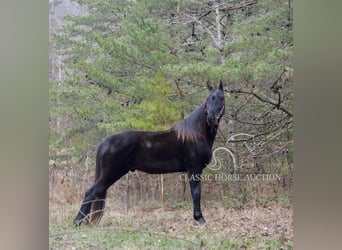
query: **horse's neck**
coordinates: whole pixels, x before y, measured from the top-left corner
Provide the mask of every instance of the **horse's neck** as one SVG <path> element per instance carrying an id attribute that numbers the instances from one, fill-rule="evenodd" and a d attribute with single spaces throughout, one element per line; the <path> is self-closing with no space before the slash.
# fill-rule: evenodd
<path id="1" fill-rule="evenodd" d="M 213 128 L 209 126 L 206 123 L 206 135 L 208 142 L 211 148 L 213 144 L 216 136 L 218 127 L 217 128 Z"/>
<path id="2" fill-rule="evenodd" d="M 204 108 L 205 110 L 206 102 L 205 102 L 201 105 L 200 105 L 196 111 L 199 113 L 201 117 L 198 119 L 201 120 L 202 122 L 204 121 L 205 130 L 207 141 L 211 148 L 213 144 L 217 133 L 218 126 L 215 128 L 210 127 L 207 123 L 207 119 L 206 118 Z"/>

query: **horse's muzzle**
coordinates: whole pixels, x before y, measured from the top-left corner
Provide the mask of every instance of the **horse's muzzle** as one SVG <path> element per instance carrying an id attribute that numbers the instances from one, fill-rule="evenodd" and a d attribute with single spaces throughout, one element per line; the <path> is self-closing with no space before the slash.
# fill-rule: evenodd
<path id="1" fill-rule="evenodd" d="M 221 116 L 216 116 L 212 117 L 208 117 L 207 120 L 208 125 L 212 127 L 217 127 L 219 124 Z"/>

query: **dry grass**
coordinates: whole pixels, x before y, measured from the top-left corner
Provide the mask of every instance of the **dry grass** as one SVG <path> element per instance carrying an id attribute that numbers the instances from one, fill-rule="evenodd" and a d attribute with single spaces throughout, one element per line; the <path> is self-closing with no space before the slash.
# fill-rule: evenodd
<path id="1" fill-rule="evenodd" d="M 285 202 L 268 202 L 260 203 L 255 200 L 247 203 L 243 206 L 233 206 L 216 198 L 209 199 L 208 193 L 204 195 L 202 202 L 202 212 L 207 221 L 206 225 L 199 225 L 192 217 L 192 207 L 191 200 L 187 198 L 184 202 L 177 201 L 176 203 L 136 199 L 132 198 L 141 192 L 133 189 L 130 194 L 131 200 L 126 200 L 124 189 L 126 182 L 125 177 L 112 187 L 107 200 L 105 215 L 98 226 L 84 226 L 76 230 L 71 223 L 79 208 L 86 188 L 91 185 L 93 173 L 79 173 L 74 170 L 69 171 L 53 169 L 50 173 L 50 249 L 111 249 L 115 248 L 128 249 L 154 249 L 167 248 L 190 249 L 292 249 L 293 241 L 293 209 L 289 199 Z M 256 199 L 263 194 L 256 193 L 249 197 Z M 269 191 L 273 189 L 260 188 L 264 191 Z M 268 197 L 264 193 L 262 197 Z"/>
<path id="2" fill-rule="evenodd" d="M 268 237 L 275 239 L 283 239 L 289 241 L 293 240 L 292 219 L 292 210 L 291 206 L 286 207 L 282 206 L 275 206 L 263 208 L 255 208 L 233 209 L 215 205 L 213 206 L 204 206 L 203 211 L 208 222 L 203 226 L 194 221 L 192 217 L 192 208 L 190 203 L 183 207 L 166 207 L 155 209 L 138 209 L 134 211 L 125 212 L 107 211 L 107 215 L 100 226 L 118 228 L 128 226 L 132 229 L 138 230 L 149 231 L 151 227 L 159 232 L 168 235 L 179 238 L 183 238 L 186 232 L 194 230 L 199 232 L 208 230 L 220 232 L 220 234 L 216 235 L 217 239 L 241 236 Z"/>
<path id="3" fill-rule="evenodd" d="M 106 249 L 112 246 L 133 249 L 140 248 L 159 247 L 160 239 L 167 241 L 165 247 L 192 247 L 197 248 L 206 246 L 210 249 L 233 245 L 240 249 L 260 249 L 280 249 L 281 245 L 285 249 L 291 249 L 293 239 L 292 206 L 279 206 L 237 209 L 227 208 L 220 206 L 204 206 L 203 211 L 207 220 L 206 225 L 200 225 L 192 219 L 192 208 L 190 203 L 183 203 L 182 207 L 176 206 L 153 209 L 112 210 L 109 205 L 102 221 L 95 227 L 84 226 L 79 230 L 72 228 L 71 222 L 78 208 L 73 207 L 50 209 L 50 246 L 56 249 L 68 249 L 68 247 L 78 247 L 92 249 Z M 272 248 L 267 248 L 267 244 L 271 244 Z M 117 237 L 121 237 L 121 241 L 117 241 Z M 109 243 L 114 239 L 114 243 Z"/>

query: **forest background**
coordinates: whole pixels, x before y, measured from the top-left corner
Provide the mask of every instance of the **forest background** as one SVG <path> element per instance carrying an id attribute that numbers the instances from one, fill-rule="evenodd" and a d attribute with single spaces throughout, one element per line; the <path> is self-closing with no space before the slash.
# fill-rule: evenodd
<path id="1" fill-rule="evenodd" d="M 226 101 L 226 113 L 221 122 L 214 149 L 220 147 L 229 149 L 217 151 L 217 158 L 222 165 L 218 168 L 207 168 L 205 174 L 238 174 L 242 176 L 276 176 L 271 180 L 266 180 L 203 182 L 203 199 L 209 210 L 217 206 L 226 214 L 226 209 L 270 209 L 281 222 L 279 227 L 263 227 L 259 244 L 291 245 L 292 239 L 293 135 L 293 36 L 292 0 L 209 1 L 162 1 L 56 0 L 50 2 L 50 58 L 49 116 L 50 138 L 49 144 L 50 160 L 49 164 L 50 192 L 50 220 L 59 226 L 49 226 L 54 235 L 66 229 L 65 221 L 71 220 L 80 205 L 84 192 L 93 181 L 96 146 L 106 136 L 126 129 L 165 130 L 182 119 L 201 103 L 207 94 L 206 82 L 216 85 L 221 79 L 225 85 Z M 111 188 L 107 206 L 108 211 L 128 211 L 133 209 L 191 208 L 191 198 L 186 181 L 180 178 L 180 174 L 148 175 L 137 171 L 124 177 Z M 240 231 L 237 244 L 250 244 L 250 240 L 242 240 Z M 221 244 L 229 244 L 225 240 L 226 235 L 218 239 Z M 276 213 L 285 209 L 284 218 Z M 58 244 L 53 236 L 50 244 Z M 61 208 L 70 208 L 61 215 Z M 264 241 L 268 236 L 274 241 Z M 202 244 L 216 244 L 208 241 Z"/>

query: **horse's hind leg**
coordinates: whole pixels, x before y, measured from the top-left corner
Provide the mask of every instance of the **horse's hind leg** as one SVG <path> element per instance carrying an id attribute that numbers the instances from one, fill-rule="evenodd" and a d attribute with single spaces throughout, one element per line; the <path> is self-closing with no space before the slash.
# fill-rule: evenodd
<path id="1" fill-rule="evenodd" d="M 78 214 L 74 220 L 74 225 L 79 226 L 92 211 L 91 221 L 97 223 L 103 214 L 103 210 L 107 191 L 110 186 L 128 172 L 119 166 L 121 165 L 117 164 L 118 169 L 122 169 L 120 172 L 115 171 L 109 168 L 104 168 L 108 171 L 103 171 L 100 177 L 94 184 L 91 188 L 86 191 L 82 205 Z"/>
<path id="2" fill-rule="evenodd" d="M 74 220 L 74 224 L 75 226 L 79 226 L 83 221 L 85 217 L 87 217 L 90 212 L 92 202 L 95 198 L 95 196 L 93 194 L 94 186 L 96 185 L 94 185 L 86 191 L 84 201 L 83 199 L 82 205 L 79 212 Z"/>
<path id="3" fill-rule="evenodd" d="M 109 181 L 108 178 L 99 178 L 94 184 L 91 188 L 86 191 L 84 200 L 83 201 L 82 205 L 79 212 L 74 220 L 74 224 L 75 226 L 79 226 L 84 220 L 89 220 L 89 215 L 92 209 L 93 214 L 91 216 L 91 220 L 94 221 L 94 220 L 98 221 L 100 216 L 101 217 L 103 213 L 104 201 L 106 197 L 107 189 L 119 178 L 115 179 L 111 178 Z"/>
<path id="4" fill-rule="evenodd" d="M 94 184 L 91 188 L 86 191 L 84 200 L 83 201 L 82 205 L 79 212 L 74 220 L 74 224 L 75 226 L 79 226 L 84 220 L 89 220 L 90 211 L 91 212 L 92 212 L 91 216 L 91 220 L 94 221 L 98 221 L 100 217 L 101 217 L 103 213 L 104 201 L 106 197 L 107 190 L 116 180 L 110 179 L 112 180 L 110 180 L 103 178 L 99 178 Z"/>
<path id="5" fill-rule="evenodd" d="M 92 204 L 91 207 L 91 222 L 97 224 L 103 215 L 106 196 L 108 188 L 117 180 L 122 176 L 118 177 L 113 177 L 101 178 L 95 183 L 93 193 L 95 200 Z"/>

